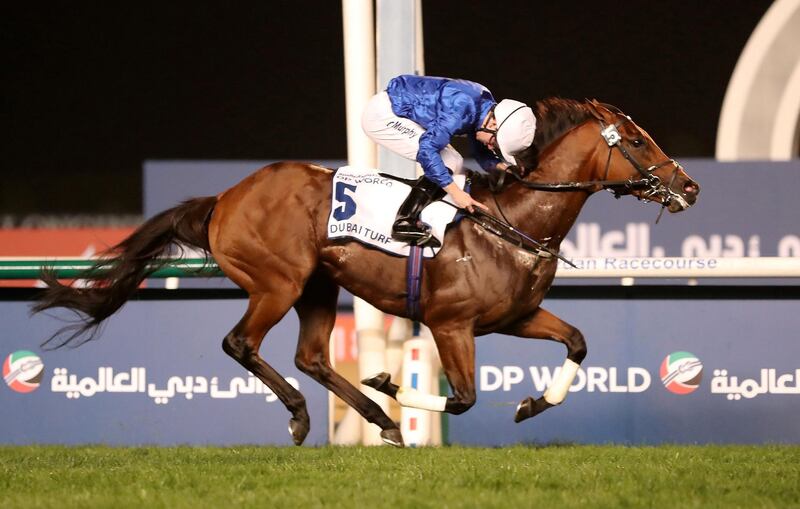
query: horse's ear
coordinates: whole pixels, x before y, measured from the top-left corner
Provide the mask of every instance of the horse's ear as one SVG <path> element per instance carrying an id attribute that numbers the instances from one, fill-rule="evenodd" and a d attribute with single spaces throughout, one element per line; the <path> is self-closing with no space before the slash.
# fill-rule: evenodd
<path id="1" fill-rule="evenodd" d="M 604 121 L 605 119 L 601 111 L 603 108 L 602 104 L 595 99 L 585 99 L 585 103 L 588 109 L 593 116 L 600 121 Z"/>

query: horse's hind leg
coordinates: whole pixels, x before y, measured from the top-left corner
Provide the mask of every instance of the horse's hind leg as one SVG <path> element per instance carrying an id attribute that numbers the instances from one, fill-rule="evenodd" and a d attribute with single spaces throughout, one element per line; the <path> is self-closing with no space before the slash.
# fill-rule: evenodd
<path id="1" fill-rule="evenodd" d="M 223 350 L 237 361 L 246 369 L 251 372 L 270 388 L 292 414 L 289 426 L 289 431 L 296 445 L 301 445 L 310 430 L 310 424 L 305 399 L 301 393 L 287 382 L 284 377 L 262 359 L 258 353 L 261 344 L 267 332 L 271 328 L 281 319 L 291 306 L 292 302 L 286 294 L 277 293 L 271 294 L 281 296 L 271 298 L 266 294 L 251 295 L 248 308 L 243 318 L 225 338 L 222 344 Z"/>
<path id="2" fill-rule="evenodd" d="M 403 446 L 403 440 L 399 428 L 384 412 L 379 406 L 332 369 L 329 358 L 329 347 L 330 335 L 335 322 L 338 291 L 338 287 L 327 275 L 317 272 L 308 281 L 302 295 L 295 305 L 300 321 L 300 336 L 295 360 L 297 367 L 331 391 L 357 411 L 369 422 L 377 425 L 382 429 L 381 436 L 385 442 L 397 446 Z"/>
<path id="3" fill-rule="evenodd" d="M 553 406 L 560 404 L 564 400 L 581 364 L 587 353 L 586 344 L 582 333 L 577 329 L 546 310 L 539 308 L 526 319 L 525 319 L 500 332 L 527 338 L 547 339 L 563 343 L 567 348 L 567 357 L 564 364 L 542 397 L 535 399 L 528 397 L 519 404 L 515 416 L 515 422 L 520 422 L 536 415 Z"/>
<path id="4" fill-rule="evenodd" d="M 382 373 L 361 382 L 386 394 L 395 399 L 403 406 L 461 415 L 476 403 L 476 394 L 474 378 L 475 349 L 473 328 L 469 326 L 447 324 L 443 326 L 431 327 L 443 369 L 453 392 L 453 396 L 447 397 L 423 393 L 412 388 L 392 384 L 388 373 Z"/>

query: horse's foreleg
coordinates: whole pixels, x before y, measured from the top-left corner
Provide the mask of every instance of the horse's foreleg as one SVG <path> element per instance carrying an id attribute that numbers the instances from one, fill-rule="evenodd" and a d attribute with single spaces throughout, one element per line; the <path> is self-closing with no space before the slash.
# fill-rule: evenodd
<path id="1" fill-rule="evenodd" d="M 295 305 L 300 321 L 300 336 L 295 361 L 298 368 L 331 391 L 353 408 L 369 422 L 378 425 L 381 429 L 381 437 L 385 442 L 399 447 L 403 447 L 403 440 L 399 428 L 385 413 L 379 405 L 366 396 L 332 369 L 329 358 L 329 343 L 336 316 L 338 286 L 324 274 L 316 273 L 308 281 L 302 295 Z"/>
<path id="2" fill-rule="evenodd" d="M 236 360 L 246 369 L 251 372 L 273 391 L 291 413 L 292 417 L 289 424 L 289 431 L 296 445 L 301 445 L 310 430 L 310 424 L 305 399 L 301 393 L 287 382 L 284 377 L 262 359 L 258 353 L 260 346 L 267 331 L 277 323 L 291 306 L 290 298 L 284 293 L 251 295 L 248 309 L 244 316 L 223 341 L 222 347 L 225 352 Z"/>
<path id="3" fill-rule="evenodd" d="M 530 397 L 522 401 L 517 408 L 514 422 L 519 422 L 536 415 L 553 406 L 560 404 L 564 400 L 581 364 L 587 353 L 586 344 L 582 333 L 577 329 L 546 310 L 539 308 L 527 318 L 500 332 L 527 338 L 547 339 L 563 343 L 567 348 L 567 358 L 555 378 L 542 397 L 535 400 Z"/>
<path id="4" fill-rule="evenodd" d="M 472 329 L 464 327 L 431 327 L 436 342 L 442 366 L 453 392 L 453 397 L 447 397 L 423 393 L 413 388 L 401 386 L 392 383 L 388 373 L 382 373 L 361 382 L 396 399 L 400 405 L 425 410 L 461 414 L 473 406 L 476 400 L 474 376 L 475 349 Z"/>

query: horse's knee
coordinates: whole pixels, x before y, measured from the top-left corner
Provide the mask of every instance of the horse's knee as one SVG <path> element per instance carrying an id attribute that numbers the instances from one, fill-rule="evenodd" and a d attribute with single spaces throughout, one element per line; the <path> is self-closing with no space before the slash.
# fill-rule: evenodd
<path id="1" fill-rule="evenodd" d="M 568 351 L 567 358 L 578 364 L 581 364 L 587 354 L 587 348 L 584 336 L 578 329 L 573 329 L 573 332 L 569 335 L 565 341 Z"/>
<path id="2" fill-rule="evenodd" d="M 463 413 L 470 409 L 476 403 L 476 394 L 473 388 L 472 390 L 462 393 L 456 393 L 453 398 L 448 398 L 445 407 L 445 411 L 452 414 L 458 415 Z"/>
<path id="3" fill-rule="evenodd" d="M 235 359 L 239 360 L 243 359 L 252 353 L 252 349 L 245 338 L 238 334 L 231 332 L 223 338 L 222 347 L 224 352 Z"/>

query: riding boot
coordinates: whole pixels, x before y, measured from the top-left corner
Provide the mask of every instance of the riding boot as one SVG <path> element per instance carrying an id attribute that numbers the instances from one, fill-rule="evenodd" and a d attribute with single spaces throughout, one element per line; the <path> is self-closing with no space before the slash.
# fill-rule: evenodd
<path id="1" fill-rule="evenodd" d="M 432 235 L 431 227 L 420 220 L 420 214 L 425 207 L 446 194 L 438 185 L 423 176 L 413 185 L 408 196 L 399 209 L 391 231 L 393 238 L 410 244 L 436 248 L 442 244 Z"/>

